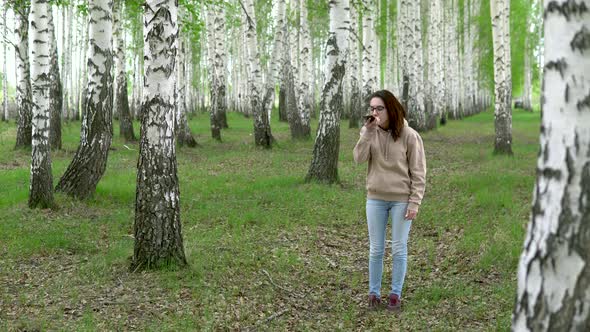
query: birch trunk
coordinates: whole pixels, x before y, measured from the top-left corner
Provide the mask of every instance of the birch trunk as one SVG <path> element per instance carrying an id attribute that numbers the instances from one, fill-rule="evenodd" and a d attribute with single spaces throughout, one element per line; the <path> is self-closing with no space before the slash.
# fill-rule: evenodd
<path id="1" fill-rule="evenodd" d="M 273 6 L 274 38 L 272 52 L 269 62 L 266 84 L 265 85 L 263 103 L 264 106 L 268 111 L 270 115 L 274 104 L 276 82 L 280 81 L 279 70 L 284 50 L 283 39 L 284 41 L 284 30 L 283 28 L 285 24 L 285 4 L 284 0 L 275 1 L 275 6 Z"/>
<path id="2" fill-rule="evenodd" d="M 532 213 L 518 268 L 517 298 L 512 321 L 512 331 L 587 331 L 590 324 L 590 218 L 590 93 L 588 88 L 590 84 L 589 30 L 590 24 L 590 0 L 568 1 L 551 1 L 545 0 L 545 31 L 543 101 L 542 121 L 540 138 L 541 148 L 537 163 L 537 176 L 534 193 Z"/>
<path id="3" fill-rule="evenodd" d="M 112 67 L 113 63 L 112 48 L 112 2 L 108 0 L 94 0 L 89 7 L 90 22 L 89 27 L 89 55 L 87 64 L 88 70 L 87 78 L 89 83 L 86 88 L 85 111 L 83 115 L 80 144 L 72 161 L 57 185 L 56 189 L 76 198 L 83 199 L 89 198 L 95 191 L 97 185 L 105 171 L 112 138 L 112 110 L 113 104 Z"/>
<path id="4" fill-rule="evenodd" d="M 186 89 L 185 80 L 186 74 L 184 65 L 186 61 L 185 56 L 186 43 L 183 37 L 177 37 L 176 67 L 175 98 L 176 113 L 175 120 L 177 141 L 180 146 L 196 147 L 198 145 L 193 136 L 187 120 L 185 99 Z M 178 30 L 180 30 L 181 23 L 178 23 Z"/>
<path id="5" fill-rule="evenodd" d="M 413 128 L 419 131 L 424 131 L 426 128 L 426 118 L 424 101 L 423 82 L 423 64 L 421 32 L 420 7 L 419 2 L 413 1 L 402 1 L 402 7 L 406 7 L 405 11 L 408 15 L 409 25 L 409 32 L 406 36 L 407 40 L 406 45 L 409 46 L 408 65 L 408 82 L 409 80 L 408 93 L 407 112 L 409 125 Z"/>
<path id="6" fill-rule="evenodd" d="M 32 151 L 29 198 L 28 204 L 30 208 L 49 208 L 54 206 L 51 156 L 49 141 L 50 119 L 50 94 L 51 44 L 49 28 L 49 12 L 51 8 L 48 0 L 32 0 L 31 5 L 31 13 L 30 17 L 31 37 L 35 42 L 31 44 L 31 76 L 33 109 L 32 130 Z"/>
<path id="7" fill-rule="evenodd" d="M 22 5 L 19 10 L 15 12 L 15 35 L 17 39 L 15 45 L 17 74 L 16 95 L 16 102 L 18 111 L 17 128 L 16 143 L 15 148 L 25 148 L 31 146 L 32 124 L 32 98 L 28 42 L 29 36 L 29 26 L 28 22 L 29 10 L 29 5 Z"/>
<path id="8" fill-rule="evenodd" d="M 246 21 L 246 33 L 247 45 L 250 67 L 249 84 L 249 96 L 254 117 L 254 137 L 256 145 L 266 148 L 271 148 L 273 140 L 267 111 L 263 104 L 262 96 L 262 83 L 260 63 L 260 58 L 257 45 L 256 25 L 255 21 L 253 0 L 243 0 L 242 6 Z"/>
<path id="9" fill-rule="evenodd" d="M 182 266 L 187 264 L 183 246 L 179 202 L 179 190 L 175 144 L 175 116 L 174 105 L 177 41 L 178 30 L 177 19 L 177 2 L 172 0 L 149 0 L 145 2 L 144 21 L 145 93 L 143 97 L 140 142 L 140 153 L 138 163 L 134 235 L 135 240 L 132 270 L 147 269 L 171 264 Z"/>
<path id="10" fill-rule="evenodd" d="M 115 110 L 113 113 L 119 115 L 120 127 L 120 135 L 127 142 L 131 142 L 136 141 L 129 106 L 127 87 L 126 60 L 125 53 L 125 46 L 123 40 L 123 32 L 121 19 L 123 11 L 123 0 L 114 0 L 113 12 L 114 20 L 113 30 L 115 59 L 115 69 L 116 77 L 115 81 L 114 106 Z"/>
<path id="11" fill-rule="evenodd" d="M 372 62 L 377 61 L 374 52 L 373 27 L 373 13 L 375 10 L 375 0 L 363 0 L 364 11 L 362 19 L 363 29 L 363 41 L 364 49 L 362 55 L 362 74 L 363 86 L 362 90 L 364 103 L 369 102 L 365 99 L 374 92 L 375 82 L 373 81 Z M 366 107 L 362 108 L 366 110 Z"/>
<path id="12" fill-rule="evenodd" d="M 285 51 L 282 58 L 282 93 L 284 94 L 283 99 L 279 101 L 280 103 L 280 107 L 285 111 L 289 125 L 292 139 L 303 139 L 309 137 L 309 127 L 304 127 L 303 120 L 298 104 L 302 96 L 297 96 L 295 88 L 294 67 L 292 64 L 291 52 Z M 287 26 L 284 26 L 285 43 L 285 50 L 289 50 L 293 48 L 291 43 L 294 42 L 295 27 L 290 27 L 290 31 L 287 30 Z"/>
<path id="13" fill-rule="evenodd" d="M 327 183 L 333 183 L 338 181 L 338 160 L 340 140 L 340 112 L 343 104 L 342 87 L 342 82 L 345 72 L 346 65 L 345 56 L 348 47 L 347 43 L 349 24 L 349 0 L 334 0 L 329 2 L 330 14 L 330 22 L 329 35 L 326 45 L 326 59 L 325 76 L 326 80 L 322 92 L 321 109 L 318 128 L 313 153 L 313 158 L 305 181 L 317 181 Z"/>
<path id="14" fill-rule="evenodd" d="M 312 71 L 313 64 L 312 61 L 312 43 L 308 21 L 308 14 L 307 1 L 303 0 L 299 0 L 299 23 L 300 48 L 299 57 L 300 63 L 298 85 L 298 108 L 302 123 L 302 133 L 304 138 L 308 138 L 311 132 L 310 123 L 311 112 L 310 111 L 313 102 L 312 97 L 310 80 L 311 82 L 313 76 Z"/>
<path id="15" fill-rule="evenodd" d="M 50 131 L 49 135 L 50 147 L 53 149 L 61 149 L 62 144 L 61 129 L 61 115 L 63 99 L 62 101 L 62 84 L 60 75 L 58 54 L 57 49 L 56 29 L 53 20 L 52 10 L 50 9 L 48 13 L 49 17 L 48 21 L 51 46 L 51 74 L 50 79 L 51 85 L 50 94 L 51 112 Z"/>
<path id="16" fill-rule="evenodd" d="M 209 61 L 209 75 L 211 103 L 210 104 L 210 125 L 212 138 L 221 141 L 221 130 L 223 126 L 221 117 L 221 113 L 225 107 L 225 98 L 224 65 L 221 51 L 216 47 L 224 47 L 223 43 L 224 19 L 223 14 L 213 5 L 209 5 L 207 12 L 207 34 Z"/>
<path id="17" fill-rule="evenodd" d="M 506 34 L 509 34 L 509 26 L 506 25 L 506 16 L 508 16 L 504 2 L 505 0 L 495 0 L 490 2 L 494 51 L 494 71 L 495 93 L 495 144 L 494 153 L 503 154 L 512 154 L 511 143 L 512 145 L 511 128 L 511 106 L 508 102 L 509 98 L 509 76 L 507 73 L 509 70 L 508 64 L 510 60 L 507 50 L 506 39 Z"/>
<path id="18" fill-rule="evenodd" d="M 358 14 L 357 7 L 353 4 L 350 5 L 350 31 L 348 41 L 349 45 L 348 58 L 348 68 L 347 76 L 349 77 L 350 85 L 350 96 L 349 103 L 350 111 L 349 128 L 358 128 L 362 123 L 362 117 L 364 114 L 365 107 L 363 107 L 363 90 L 361 89 L 362 75 L 359 64 L 360 64 L 359 42 L 358 38 L 359 34 L 358 19 Z"/>
<path id="19" fill-rule="evenodd" d="M 524 63 L 524 89 L 522 101 L 523 103 L 523 109 L 526 111 L 532 112 L 532 81 L 531 58 L 531 51 L 530 40 L 528 30 L 526 33 L 525 40 Z"/>
<path id="20" fill-rule="evenodd" d="M 8 104 L 7 83 L 8 85 L 7 78 L 7 42 L 3 42 L 3 76 L 2 74 L 3 80 L 3 108 L 2 117 L 3 121 L 8 122 L 9 117 L 8 110 Z M 6 19 L 8 6 L 4 0 L 3 19 L 3 34 L 4 38 L 7 38 L 7 30 Z"/>

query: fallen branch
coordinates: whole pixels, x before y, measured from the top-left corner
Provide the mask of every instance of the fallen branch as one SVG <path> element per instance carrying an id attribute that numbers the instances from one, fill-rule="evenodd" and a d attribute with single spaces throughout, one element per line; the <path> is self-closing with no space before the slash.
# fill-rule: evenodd
<path id="1" fill-rule="evenodd" d="M 255 331 L 259 326 L 263 324 L 267 324 L 276 318 L 281 316 L 290 311 L 288 310 L 290 309 L 284 309 L 280 311 L 275 313 L 268 317 L 264 320 L 260 320 L 255 323 L 255 325 L 249 328 L 245 329 L 245 331 Z"/>
<path id="2" fill-rule="evenodd" d="M 291 290 L 279 285 L 275 283 L 269 273 L 269 272 L 264 269 L 261 271 L 266 275 L 270 282 L 273 286 L 282 290 L 292 295 L 294 295 L 300 298 L 301 298 L 304 296 Z"/>

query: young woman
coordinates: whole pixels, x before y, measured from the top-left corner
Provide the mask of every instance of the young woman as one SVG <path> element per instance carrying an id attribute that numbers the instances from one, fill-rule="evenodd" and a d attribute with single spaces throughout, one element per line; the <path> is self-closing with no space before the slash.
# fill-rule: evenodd
<path id="1" fill-rule="evenodd" d="M 393 260 L 391 288 L 388 299 L 388 309 L 394 311 L 400 310 L 402 289 L 407 267 L 407 242 L 412 221 L 417 215 L 425 189 L 426 164 L 422 139 L 416 131 L 408 126 L 405 116 L 405 110 L 392 93 L 385 89 L 374 93 L 370 98 L 369 117 L 360 132 L 360 138 L 353 151 L 355 162 L 360 163 L 368 161 L 368 169 L 366 183 L 367 193 L 366 212 L 370 243 L 369 262 L 369 308 L 373 309 L 379 307 L 381 296 L 380 290 L 381 286 L 386 227 L 390 216 L 392 223 L 392 250 Z"/>

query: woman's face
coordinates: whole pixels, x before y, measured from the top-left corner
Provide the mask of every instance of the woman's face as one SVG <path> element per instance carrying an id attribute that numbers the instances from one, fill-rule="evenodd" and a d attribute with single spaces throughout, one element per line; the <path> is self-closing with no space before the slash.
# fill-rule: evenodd
<path id="1" fill-rule="evenodd" d="M 384 103 L 382 99 L 378 97 L 375 97 L 370 100 L 370 106 L 369 110 L 372 115 L 379 119 L 378 125 L 384 129 L 388 129 L 389 125 L 389 118 L 387 110 Z"/>

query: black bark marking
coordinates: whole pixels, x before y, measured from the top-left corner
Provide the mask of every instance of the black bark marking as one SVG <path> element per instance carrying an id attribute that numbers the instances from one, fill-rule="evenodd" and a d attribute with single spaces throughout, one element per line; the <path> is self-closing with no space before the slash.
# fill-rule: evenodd
<path id="1" fill-rule="evenodd" d="M 556 61 L 552 61 L 548 62 L 545 66 L 545 70 L 558 70 L 562 78 L 564 77 L 564 72 L 568 67 L 568 66 L 564 58 L 562 58 Z M 545 100 L 543 97 L 543 102 L 544 104 Z"/>
<path id="2" fill-rule="evenodd" d="M 579 3 L 574 0 L 569 0 L 561 4 L 556 1 L 552 1 L 547 5 L 546 10 L 544 16 L 545 20 L 547 18 L 548 14 L 557 12 L 566 18 L 567 21 L 569 21 L 572 15 L 577 15 L 581 16 L 588 11 L 588 9 L 583 1 Z"/>
<path id="3" fill-rule="evenodd" d="M 576 33 L 570 44 L 572 51 L 575 51 L 576 49 L 580 50 L 581 53 L 584 54 L 584 51 L 590 49 L 590 31 L 585 27 L 587 26 L 583 26 L 581 30 Z"/>
<path id="4" fill-rule="evenodd" d="M 590 90 L 589 92 L 582 100 L 578 101 L 577 105 L 577 109 L 578 111 L 582 111 L 585 107 L 586 108 L 590 110 Z"/>
<path id="5" fill-rule="evenodd" d="M 566 104 L 567 103 L 569 103 L 570 92 L 570 88 L 569 84 L 566 83 L 565 92 L 565 96 L 564 96 Z"/>
<path id="6" fill-rule="evenodd" d="M 549 180 L 553 180 L 554 179 L 558 181 L 560 181 L 562 176 L 562 174 L 561 170 L 560 170 L 547 167 L 542 169 L 538 168 L 537 171 L 537 176 L 541 176 Z"/>

